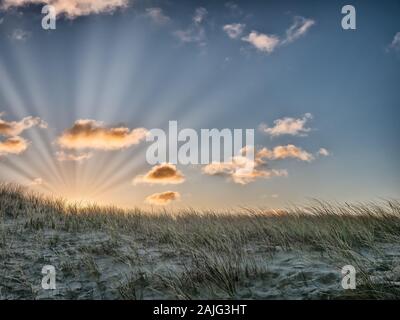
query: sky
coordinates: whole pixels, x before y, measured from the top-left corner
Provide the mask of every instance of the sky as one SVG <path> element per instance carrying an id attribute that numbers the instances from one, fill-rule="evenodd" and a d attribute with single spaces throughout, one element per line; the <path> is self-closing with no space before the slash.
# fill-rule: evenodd
<path id="1" fill-rule="evenodd" d="M 356 10 L 356 30 L 345 30 L 341 26 L 343 1 L 246 1 L 42 0 L 0 0 L 0 178 L 2 182 L 18 183 L 36 192 L 59 196 L 71 201 L 118 205 L 122 207 L 225 208 L 244 206 L 273 208 L 302 203 L 314 198 L 332 201 L 369 201 L 385 198 L 398 198 L 400 183 L 399 119 L 400 113 L 400 1 L 350 1 Z M 256 170 L 251 176 L 239 177 L 233 172 L 237 164 L 184 165 L 167 163 L 151 166 L 146 160 L 146 135 L 153 127 L 168 130 L 169 121 L 177 121 L 179 129 L 255 129 Z M 57 10 L 56 30 L 42 29 L 42 6 L 52 4 Z"/>

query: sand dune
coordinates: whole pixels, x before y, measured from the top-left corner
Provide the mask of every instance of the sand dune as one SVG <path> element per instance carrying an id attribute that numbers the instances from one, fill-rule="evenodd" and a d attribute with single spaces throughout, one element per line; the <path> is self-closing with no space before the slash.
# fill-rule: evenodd
<path id="1" fill-rule="evenodd" d="M 30 194 L 18 187 L 3 184 L 0 191 L 0 299 L 188 299 L 231 298 L 256 299 L 287 299 L 396 298 L 400 296 L 400 204 L 394 201 L 380 204 L 335 205 L 324 203 L 315 203 L 307 208 L 282 210 L 279 214 L 260 210 L 241 209 L 236 212 L 225 213 L 188 211 L 177 214 L 147 214 L 138 210 L 126 211 L 115 208 L 93 207 L 84 208 Z M 343 290 L 341 268 L 349 263 L 356 268 L 357 286 L 356 290 Z M 56 290 L 44 290 L 41 286 L 43 265 L 54 265 L 56 272 Z"/>

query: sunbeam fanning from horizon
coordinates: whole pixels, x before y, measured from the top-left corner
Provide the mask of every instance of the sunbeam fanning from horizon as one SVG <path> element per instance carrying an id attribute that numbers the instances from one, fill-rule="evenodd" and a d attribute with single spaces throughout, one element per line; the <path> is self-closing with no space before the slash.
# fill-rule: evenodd
<path id="1" fill-rule="evenodd" d="M 397 195 L 400 177 L 396 166 L 400 157 L 398 149 L 398 100 L 399 67 L 395 19 L 385 19 L 385 28 L 373 31 L 369 25 L 351 36 L 338 28 L 336 16 L 325 11 L 326 5 L 297 4 L 293 5 L 251 3 L 233 8 L 221 3 L 206 3 L 203 8 L 190 2 L 149 8 L 147 3 L 123 3 L 111 7 L 63 8 L 55 30 L 44 30 L 40 23 L 40 5 L 13 4 L 12 8 L 0 8 L 0 113 L 4 128 L 0 127 L 0 182 L 16 182 L 33 190 L 65 198 L 125 206 L 147 206 L 153 195 L 173 198 L 161 199 L 158 203 L 179 207 L 225 207 L 229 205 L 280 206 L 309 197 L 361 201 L 373 197 Z M 256 171 L 246 177 L 235 174 L 238 163 L 188 164 L 177 163 L 176 168 L 185 178 L 183 183 L 133 183 L 136 177 L 144 175 L 157 167 L 147 161 L 146 153 L 151 143 L 145 140 L 145 132 L 158 127 L 168 133 L 169 121 L 178 121 L 178 130 L 192 129 L 199 135 L 202 129 L 255 129 Z M 20 124 L 26 119 L 39 119 L 48 125 Z M 368 16 L 376 11 L 373 4 L 362 15 Z M 10 126 L 26 126 L 12 135 Z M 357 47 L 353 46 L 350 38 L 357 36 Z M 232 163 L 240 159 L 234 155 Z"/>

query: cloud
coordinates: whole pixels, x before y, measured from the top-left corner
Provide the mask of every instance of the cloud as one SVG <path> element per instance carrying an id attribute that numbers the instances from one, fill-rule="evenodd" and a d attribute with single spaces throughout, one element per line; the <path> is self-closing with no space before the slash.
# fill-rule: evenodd
<path id="1" fill-rule="evenodd" d="M 237 158 L 232 161 L 233 162 L 228 163 L 214 162 L 205 166 L 203 169 L 203 173 L 214 176 L 226 176 L 232 179 L 233 182 L 235 183 L 244 185 L 254 181 L 258 178 L 263 178 L 267 179 L 276 176 L 287 176 L 287 170 L 264 169 L 262 170 L 254 169 L 250 172 L 246 172 L 239 170 L 245 167 L 240 164 L 240 160 Z"/>
<path id="2" fill-rule="evenodd" d="M 22 132 L 26 130 L 35 126 L 37 126 L 41 128 L 47 128 L 47 123 L 38 117 L 33 117 L 31 116 L 23 118 L 21 121 L 14 121 L 8 122 L 2 119 L 1 118 L 3 114 L 1 112 L 0 114 L 0 135 L 11 137 L 20 135 Z"/>
<path id="3" fill-rule="evenodd" d="M 172 201 L 178 200 L 180 198 L 180 194 L 177 192 L 171 191 L 167 191 L 165 192 L 152 194 L 146 198 L 146 202 L 156 205 L 166 205 L 170 203 Z"/>
<path id="4" fill-rule="evenodd" d="M 290 43 L 305 35 L 308 31 L 315 23 L 315 21 L 311 19 L 307 19 L 303 17 L 299 16 L 294 17 L 294 22 L 290 27 L 290 28 L 286 30 L 286 37 L 281 43 L 281 44 L 285 44 Z"/>
<path id="5" fill-rule="evenodd" d="M 47 123 L 37 117 L 31 117 L 31 116 L 23 118 L 21 121 L 11 121 L 9 122 L 2 119 L 3 113 L 0 113 L 0 136 L 6 137 L 6 139 L 0 142 L 0 156 L 10 154 L 20 154 L 26 150 L 31 143 L 18 135 L 22 134 L 26 130 L 35 126 L 42 128 L 47 128 Z"/>
<path id="6" fill-rule="evenodd" d="M 98 121 L 85 119 L 87 120 L 77 120 L 71 128 L 66 130 L 62 134 L 57 140 L 58 145 L 63 148 L 70 149 L 86 149 L 109 150 L 115 150 L 128 148 L 139 143 L 144 140 L 148 132 L 145 128 L 139 128 L 130 130 L 129 128 L 123 127 L 105 127 L 104 123 Z"/>
<path id="7" fill-rule="evenodd" d="M 274 35 L 269 35 L 261 33 L 256 32 L 258 31 L 253 31 L 248 35 L 242 38 L 242 40 L 250 43 L 251 44 L 260 51 L 270 53 L 272 53 L 277 46 L 279 45 L 280 41 L 278 37 Z"/>
<path id="8" fill-rule="evenodd" d="M 73 19 L 80 16 L 84 16 L 94 14 L 106 13 L 110 13 L 114 12 L 117 8 L 124 8 L 128 6 L 130 0 L 3 0 L 1 7 L 4 11 L 14 7 L 23 7 L 32 4 L 46 5 L 47 4 L 54 6 L 58 15 L 64 15 L 69 18 Z"/>
<path id="9" fill-rule="evenodd" d="M 389 44 L 389 49 L 392 49 L 396 51 L 400 51 L 400 32 L 397 32 L 394 37 L 390 45 Z"/>
<path id="10" fill-rule="evenodd" d="M 236 3 L 232 2 L 227 2 L 226 4 L 225 2 L 225 7 L 229 10 L 232 15 L 241 15 L 243 13 L 240 7 Z"/>
<path id="11" fill-rule="evenodd" d="M 237 23 L 233 23 L 235 24 L 228 24 L 223 26 L 223 29 L 228 35 L 231 39 L 235 39 L 237 38 L 242 34 L 245 27 L 245 24 Z"/>
<path id="12" fill-rule="evenodd" d="M 224 176 L 229 178 L 234 182 L 240 184 L 247 184 L 254 181 L 259 178 L 267 179 L 273 177 L 284 177 L 288 175 L 287 170 L 283 169 L 272 169 L 268 168 L 266 160 L 281 160 L 291 158 L 309 162 L 314 160 L 314 156 L 301 148 L 293 145 L 288 145 L 284 146 L 277 146 L 272 149 L 263 148 L 255 152 L 254 153 L 254 160 L 248 159 L 245 155 L 249 147 L 242 148 L 240 156 L 231 157 L 231 161 L 227 162 L 214 162 L 203 167 L 202 173 L 213 176 Z M 253 168 L 253 170 L 242 170 L 246 168 Z"/>
<path id="13" fill-rule="evenodd" d="M 146 16 L 150 17 L 155 23 L 162 25 L 167 23 L 171 20 L 168 16 L 164 14 L 162 9 L 157 7 L 155 8 L 147 8 L 146 11 Z"/>
<path id="14" fill-rule="evenodd" d="M 60 152 L 56 152 L 56 157 L 58 161 L 63 162 L 70 161 L 81 162 L 88 159 L 92 158 L 93 154 L 94 153 L 86 152 L 77 154 L 67 153 L 63 151 L 58 151 Z"/>
<path id="15" fill-rule="evenodd" d="M 185 182 L 185 177 L 181 172 L 177 170 L 175 165 L 166 163 L 165 164 L 161 164 L 153 167 L 149 172 L 144 175 L 139 175 L 132 180 L 134 185 L 142 183 L 153 184 L 179 184 Z"/>
<path id="16" fill-rule="evenodd" d="M 206 36 L 205 30 L 203 25 L 206 17 L 208 13 L 206 9 L 202 7 L 196 9 L 195 13 L 192 19 L 192 23 L 188 27 L 187 29 L 174 31 L 174 34 L 181 42 L 186 43 L 197 43 L 202 46 L 206 45 L 205 44 Z"/>
<path id="17" fill-rule="evenodd" d="M 178 30 L 174 32 L 174 34 L 181 42 L 186 43 L 198 43 L 201 45 L 205 45 L 205 32 L 203 28 L 196 29 L 192 28 L 190 28 L 186 30 Z"/>
<path id="18" fill-rule="evenodd" d="M 314 160 L 314 156 L 301 148 L 290 144 L 285 146 L 277 146 L 270 150 L 266 148 L 261 149 L 257 154 L 255 158 L 262 159 L 264 158 L 272 160 L 281 160 L 285 159 L 290 158 L 296 159 L 309 162 Z"/>
<path id="19" fill-rule="evenodd" d="M 329 156 L 330 154 L 330 153 L 327 149 L 323 148 L 320 148 L 317 154 L 323 156 Z"/>
<path id="20" fill-rule="evenodd" d="M 27 39 L 30 35 L 31 34 L 27 31 L 20 29 L 14 29 L 10 35 L 10 38 L 17 41 L 23 41 Z"/>
<path id="21" fill-rule="evenodd" d="M 12 137 L 0 142 L 0 156 L 2 155 L 15 154 L 20 154 L 25 151 L 28 147 L 29 143 L 28 141 L 21 137 L 15 136 L 17 137 Z"/>
<path id="22" fill-rule="evenodd" d="M 235 183 L 244 185 L 254 181 L 258 178 L 262 178 L 266 179 L 277 176 L 287 176 L 287 170 L 277 170 L 268 168 L 266 163 L 257 151 L 254 161 L 244 156 L 246 148 L 242 148 L 242 154 L 238 156 L 232 157 L 231 161 L 227 162 L 213 162 L 203 167 L 203 173 L 207 175 L 216 176 L 224 176 L 229 178 Z M 253 167 L 253 170 L 242 170 L 249 167 Z"/>
<path id="23" fill-rule="evenodd" d="M 258 50 L 262 52 L 268 53 L 272 53 L 277 47 L 288 44 L 298 39 L 306 34 L 311 27 L 315 24 L 314 20 L 305 18 L 300 16 L 296 16 L 293 23 L 286 31 L 285 37 L 281 39 L 278 35 L 270 35 L 258 32 L 253 30 L 251 33 L 246 36 L 241 38 L 242 41 L 248 42 L 254 46 Z"/>
<path id="24" fill-rule="evenodd" d="M 264 132 L 274 137 L 282 135 L 305 136 L 312 130 L 306 127 L 306 124 L 308 120 L 312 119 L 312 115 L 310 113 L 306 113 L 302 118 L 297 118 L 286 117 L 282 119 L 278 119 L 274 121 L 274 126 L 271 128 L 264 124 L 260 124 L 260 129 Z"/>
<path id="25" fill-rule="evenodd" d="M 36 178 L 32 180 L 28 185 L 29 186 L 38 186 L 43 184 L 44 182 L 42 178 Z"/>
<path id="26" fill-rule="evenodd" d="M 205 8 L 201 7 L 200 7 L 196 9 L 195 14 L 193 17 L 193 22 L 196 24 L 201 24 L 204 20 L 208 13 L 208 12 Z"/>

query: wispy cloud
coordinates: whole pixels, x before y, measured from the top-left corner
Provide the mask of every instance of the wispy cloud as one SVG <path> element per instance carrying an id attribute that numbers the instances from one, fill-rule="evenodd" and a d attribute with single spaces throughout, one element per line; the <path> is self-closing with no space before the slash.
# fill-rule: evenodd
<path id="1" fill-rule="evenodd" d="M 149 172 L 144 175 L 139 175 L 134 178 L 132 182 L 134 185 L 142 183 L 151 184 L 164 184 L 162 185 L 171 184 L 179 184 L 184 182 L 185 178 L 183 174 L 178 170 L 175 165 L 166 163 L 165 164 L 161 164 L 153 167 Z"/>
<path id="2" fill-rule="evenodd" d="M 312 115 L 310 113 L 306 113 L 302 118 L 295 118 L 287 117 L 280 119 L 274 120 L 274 127 L 269 127 L 265 124 L 261 124 L 260 127 L 261 131 L 270 135 L 274 137 L 282 135 L 303 136 L 307 136 L 307 133 L 311 131 L 311 128 L 306 127 L 307 122 L 312 119 Z"/>
<path id="3" fill-rule="evenodd" d="M 23 41 L 29 38 L 30 34 L 31 33 L 22 29 L 14 29 L 11 33 L 9 37 L 13 40 L 18 41 Z"/>
<path id="4" fill-rule="evenodd" d="M 119 8 L 124 8 L 128 6 L 130 0 L 3 0 L 1 6 L 2 10 L 7 10 L 14 7 L 23 7 L 32 4 L 49 4 L 55 7 L 56 11 L 58 15 L 64 15 L 69 18 L 73 19 L 80 16 L 84 16 L 94 14 L 106 13 L 110 13 L 114 11 Z"/>
<path id="5" fill-rule="evenodd" d="M 61 162 L 73 161 L 74 162 L 81 162 L 88 159 L 92 158 L 93 154 L 94 153 L 89 152 L 77 153 L 78 154 L 71 153 L 67 153 L 63 151 L 59 151 L 57 152 L 56 153 L 56 159 Z"/>
<path id="6" fill-rule="evenodd" d="M 40 118 L 38 117 L 31 117 L 33 116 L 26 117 L 19 121 L 12 121 L 8 122 L 2 119 L 1 118 L 3 114 L 1 112 L 0 115 L 0 135 L 7 136 L 15 136 L 19 135 L 24 131 L 35 126 L 37 126 L 41 128 L 47 128 L 47 123 Z"/>
<path id="7" fill-rule="evenodd" d="M 57 140 L 58 145 L 63 148 L 70 149 L 85 149 L 108 150 L 113 150 L 124 149 L 138 144 L 145 139 L 148 131 L 143 128 L 131 129 L 124 127 L 106 127 L 103 122 L 87 119 L 85 120 L 77 120 L 71 128 L 63 132 Z"/>
<path id="8" fill-rule="evenodd" d="M 237 23 L 233 23 L 235 24 L 228 24 L 223 26 L 223 29 L 228 35 L 231 39 L 235 39 L 241 36 L 245 27 L 245 24 Z"/>
<path id="9" fill-rule="evenodd" d="M 267 53 L 272 53 L 277 47 L 285 45 L 293 42 L 306 34 L 311 27 L 315 24 L 314 20 L 305 18 L 300 16 L 296 16 L 293 23 L 286 31 L 285 37 L 282 38 L 276 35 L 272 34 L 261 33 L 255 30 L 251 31 L 248 35 L 241 38 L 241 40 L 249 43 L 255 47 L 259 51 Z"/>
<path id="10" fill-rule="evenodd" d="M 239 15 L 243 14 L 243 12 L 239 5 L 233 2 L 227 2 L 226 4 L 225 2 L 225 7 L 229 10 L 231 14 L 236 16 Z"/>
<path id="11" fill-rule="evenodd" d="M 388 47 L 388 49 L 394 50 L 396 51 L 400 51 L 400 32 L 397 32 L 394 36 L 394 37 L 391 43 Z"/>
<path id="12" fill-rule="evenodd" d="M 156 205 L 166 205 L 173 201 L 177 200 L 180 198 L 180 194 L 177 192 L 171 191 L 167 191 L 165 192 L 152 194 L 146 198 L 146 202 Z"/>
<path id="13" fill-rule="evenodd" d="M 166 15 L 164 13 L 162 9 L 158 7 L 154 7 L 156 8 L 147 8 L 146 11 L 146 16 L 147 16 L 153 20 L 156 23 L 160 25 L 163 25 L 168 23 L 172 19 Z"/>
<path id="14" fill-rule="evenodd" d="M 303 17 L 299 16 L 294 17 L 294 22 L 286 31 L 286 38 L 280 43 L 283 44 L 287 44 L 292 42 L 296 40 L 305 35 L 308 31 L 315 23 L 315 21 L 311 19 L 307 19 Z"/>
<path id="15" fill-rule="evenodd" d="M 196 8 L 196 10 L 194 15 L 192 19 L 192 23 L 186 29 L 180 30 L 175 31 L 174 34 L 181 42 L 186 43 L 197 43 L 204 47 L 206 39 L 206 35 L 204 27 L 204 22 L 208 13 L 206 9 L 202 7 Z"/>
<path id="16" fill-rule="evenodd" d="M 195 10 L 195 13 L 193 17 L 193 22 L 198 25 L 202 23 L 206 17 L 208 13 L 208 12 L 205 8 L 201 7 L 200 7 Z"/>

